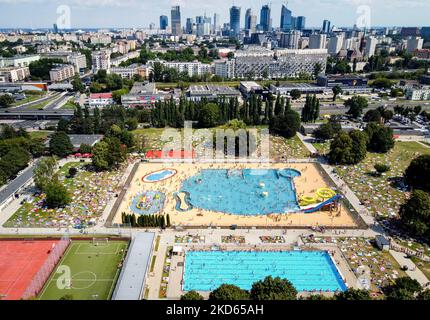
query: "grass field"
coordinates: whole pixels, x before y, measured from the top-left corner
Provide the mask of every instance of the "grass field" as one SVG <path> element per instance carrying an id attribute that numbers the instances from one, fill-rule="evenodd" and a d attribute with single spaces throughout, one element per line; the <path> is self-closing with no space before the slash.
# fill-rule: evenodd
<path id="1" fill-rule="evenodd" d="M 110 299 L 117 279 L 120 271 L 119 265 L 124 257 L 127 246 L 127 242 L 123 241 L 110 241 L 106 244 L 96 246 L 90 241 L 73 241 L 70 245 L 60 263 L 52 274 L 39 296 L 39 300 L 58 300 L 66 295 L 73 297 L 74 300 L 105 300 Z M 67 267 L 70 268 L 71 281 L 66 281 L 66 273 Z"/>

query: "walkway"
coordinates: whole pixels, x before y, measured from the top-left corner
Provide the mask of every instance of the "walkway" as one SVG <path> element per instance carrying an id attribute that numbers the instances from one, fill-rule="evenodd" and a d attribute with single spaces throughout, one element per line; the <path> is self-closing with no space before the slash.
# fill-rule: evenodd
<path id="1" fill-rule="evenodd" d="M 422 271 L 418 268 L 416 266 L 414 262 L 406 257 L 405 253 L 399 252 L 393 250 L 389 250 L 390 253 L 399 264 L 402 267 L 407 265 L 408 269 L 406 273 L 409 277 L 416 280 L 423 286 L 425 286 L 429 281 Z"/>

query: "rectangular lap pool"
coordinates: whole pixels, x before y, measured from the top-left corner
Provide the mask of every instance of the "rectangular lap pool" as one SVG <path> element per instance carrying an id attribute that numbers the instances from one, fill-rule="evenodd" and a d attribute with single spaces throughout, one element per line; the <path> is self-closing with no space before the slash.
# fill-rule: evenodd
<path id="1" fill-rule="evenodd" d="M 244 289 L 249 290 L 254 282 L 261 280 L 268 276 L 286 278 L 293 284 L 298 291 L 308 291 L 319 290 L 332 292 L 346 290 L 346 286 L 327 251 L 269 251 L 265 252 L 253 251 L 190 251 L 186 254 L 183 279 L 183 291 L 211 291 L 217 288 L 222 284 L 232 284 Z"/>

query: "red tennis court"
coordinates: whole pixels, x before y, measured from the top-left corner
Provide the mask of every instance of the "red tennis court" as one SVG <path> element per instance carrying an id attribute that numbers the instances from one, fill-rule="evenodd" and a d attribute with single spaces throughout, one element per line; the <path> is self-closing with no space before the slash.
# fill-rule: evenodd
<path id="1" fill-rule="evenodd" d="M 57 244 L 59 240 L 21 240 L 17 241 L 11 240 L 0 241 L 0 300 L 16 300 L 21 298 L 24 292 L 37 272 L 41 267 L 49 255 L 49 252 L 53 249 L 53 244 Z"/>

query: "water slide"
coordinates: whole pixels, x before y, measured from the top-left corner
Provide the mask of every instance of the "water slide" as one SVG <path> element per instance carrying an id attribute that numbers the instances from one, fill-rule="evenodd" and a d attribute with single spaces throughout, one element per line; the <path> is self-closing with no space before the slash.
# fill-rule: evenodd
<path id="1" fill-rule="evenodd" d="M 309 207 L 303 208 L 302 209 L 304 213 L 312 213 L 318 211 L 325 206 L 330 204 L 342 198 L 342 195 L 338 194 L 325 201 L 320 203 L 313 207 Z"/>

